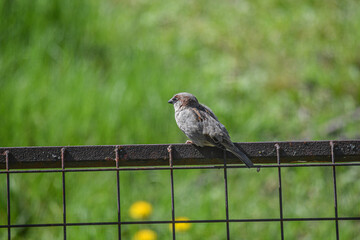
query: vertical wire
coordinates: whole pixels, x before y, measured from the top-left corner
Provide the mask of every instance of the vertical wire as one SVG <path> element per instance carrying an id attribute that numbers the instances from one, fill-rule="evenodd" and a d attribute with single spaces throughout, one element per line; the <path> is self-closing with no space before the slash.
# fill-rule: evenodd
<path id="1" fill-rule="evenodd" d="M 7 182 L 7 215 L 8 233 L 8 240 L 12 239 L 11 238 L 11 226 L 10 228 L 11 223 L 11 219 L 10 202 L 10 181 L 9 164 L 9 151 L 5 151 L 6 164 L 6 168 L 7 174 L 6 172 Z"/>
<path id="2" fill-rule="evenodd" d="M 227 172 L 226 155 L 226 150 L 224 150 L 224 175 L 225 193 L 225 202 L 226 220 L 226 224 L 227 236 L 227 240 L 230 240 L 230 234 L 229 219 L 229 215 L 228 198 L 228 183 Z"/>
<path id="3" fill-rule="evenodd" d="M 116 166 L 117 170 L 117 201 L 118 219 L 118 239 L 121 240 L 121 215 L 120 198 L 120 186 L 119 169 L 119 146 L 116 146 L 115 151 Z"/>
<path id="4" fill-rule="evenodd" d="M 281 239 L 284 240 L 284 236 L 283 219 L 283 209 L 282 192 L 282 181 L 281 177 L 280 156 L 280 148 L 279 144 L 275 144 L 277 156 L 278 172 L 278 179 L 279 183 L 278 187 L 279 191 L 279 201 L 280 219 L 280 225 L 281 235 Z"/>
<path id="5" fill-rule="evenodd" d="M 334 201 L 335 219 L 336 235 L 336 239 L 339 240 L 339 233 L 338 216 L 338 210 L 337 195 L 337 191 L 336 174 L 336 169 L 335 165 L 332 166 L 333 174 L 333 181 L 334 197 Z M 335 162 L 334 149 L 334 145 L 333 141 L 330 141 L 331 153 L 331 157 L 333 165 Z"/>
<path id="6" fill-rule="evenodd" d="M 66 240 L 67 236 L 66 235 L 66 196 L 65 179 L 65 171 L 63 171 L 62 174 L 62 187 L 63 205 L 63 230 L 64 240 Z M 61 148 L 61 162 L 62 170 L 66 169 L 65 168 L 65 148 Z"/>
<path id="7" fill-rule="evenodd" d="M 169 161 L 170 171 L 171 189 L 171 196 L 172 214 L 172 239 L 174 240 L 176 239 L 175 226 L 175 208 L 174 193 L 174 189 L 173 172 L 173 162 L 172 149 L 172 145 L 169 145 L 167 149 L 169 153 Z"/>

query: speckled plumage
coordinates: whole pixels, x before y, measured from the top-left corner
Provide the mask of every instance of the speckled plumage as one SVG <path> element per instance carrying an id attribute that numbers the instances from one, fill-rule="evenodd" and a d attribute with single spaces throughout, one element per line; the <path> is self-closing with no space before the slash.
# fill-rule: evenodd
<path id="1" fill-rule="evenodd" d="M 171 98 L 168 102 L 174 105 L 175 113 L 175 119 L 178 126 L 192 142 L 194 144 L 201 147 L 208 146 L 217 147 L 228 150 L 235 155 L 246 164 L 247 167 L 251 167 L 254 165 L 249 158 L 234 145 L 230 138 L 229 134 L 224 125 L 220 123 L 211 109 L 204 105 L 199 103 L 195 96 L 189 93 L 178 93 Z"/>

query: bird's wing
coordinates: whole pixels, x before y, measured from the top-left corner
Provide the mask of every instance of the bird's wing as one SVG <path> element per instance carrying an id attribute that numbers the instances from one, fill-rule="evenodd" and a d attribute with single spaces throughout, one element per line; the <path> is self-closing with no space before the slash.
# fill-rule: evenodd
<path id="1" fill-rule="evenodd" d="M 215 137 L 213 136 L 208 135 L 210 134 L 204 134 L 204 135 L 206 139 L 210 144 L 210 146 L 213 145 L 211 146 L 215 146 L 221 149 L 226 149 L 226 147 L 224 147 L 220 141 Z"/>
<path id="2" fill-rule="evenodd" d="M 203 126 L 203 133 L 207 141 L 211 144 L 221 149 L 226 149 L 234 154 L 245 163 L 247 167 L 253 167 L 253 164 L 249 158 L 240 150 L 234 145 L 230 138 L 229 134 L 224 125 L 220 123 L 215 115 L 211 110 L 211 109 L 204 105 L 200 105 L 204 108 L 199 111 L 199 116 L 206 116 L 201 118 Z"/>
<path id="3" fill-rule="evenodd" d="M 209 115 L 217 121 L 218 121 L 218 119 L 211 109 L 205 105 L 204 104 L 200 104 L 200 108 L 198 108 L 202 111 L 203 111 Z"/>
<path id="4" fill-rule="evenodd" d="M 208 142 L 217 147 L 224 149 L 223 141 L 225 140 L 226 142 L 230 141 L 231 142 L 229 134 L 224 125 L 219 122 L 217 117 L 215 115 L 211 110 L 211 109 L 204 105 L 200 105 L 200 107 L 196 110 L 199 112 L 199 116 L 201 116 L 202 123 L 203 127 L 203 134 Z"/>
<path id="5" fill-rule="evenodd" d="M 209 122 L 211 122 L 212 126 L 216 126 L 217 130 L 219 130 L 219 133 L 224 134 L 229 138 L 230 138 L 229 134 L 224 125 L 220 123 L 220 122 L 216 116 L 210 108 L 205 105 L 201 104 L 200 103 L 201 107 L 200 109 L 206 114 L 204 115 L 210 116 Z"/>
<path id="6" fill-rule="evenodd" d="M 252 167 L 253 165 L 252 161 L 239 149 L 237 148 L 231 140 L 229 135 L 224 126 L 220 123 L 218 124 L 220 124 L 218 128 L 203 128 L 209 130 L 208 134 L 204 133 L 204 135 L 207 141 L 213 145 L 221 149 L 230 151 L 232 153 L 245 163 L 247 167 Z M 206 122 L 203 123 L 206 124 Z"/>

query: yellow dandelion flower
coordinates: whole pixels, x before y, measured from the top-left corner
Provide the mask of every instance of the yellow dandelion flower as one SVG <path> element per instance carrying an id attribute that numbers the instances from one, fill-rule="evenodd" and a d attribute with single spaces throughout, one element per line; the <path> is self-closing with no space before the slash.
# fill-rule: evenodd
<path id="1" fill-rule="evenodd" d="M 191 223 L 175 223 L 175 231 L 178 232 L 184 232 L 190 229 L 191 225 Z M 179 217 L 174 220 L 176 221 L 189 221 L 190 219 L 186 217 Z M 169 224 L 169 227 L 172 232 L 172 224 Z"/>
<path id="2" fill-rule="evenodd" d="M 134 235 L 133 240 L 156 240 L 157 238 L 157 234 L 153 231 L 149 229 L 144 229 L 139 231 Z"/>
<path id="3" fill-rule="evenodd" d="M 152 205 L 149 203 L 145 201 L 138 201 L 134 203 L 133 203 L 130 208 L 130 216 L 135 219 L 145 219 L 149 217 L 152 212 Z"/>

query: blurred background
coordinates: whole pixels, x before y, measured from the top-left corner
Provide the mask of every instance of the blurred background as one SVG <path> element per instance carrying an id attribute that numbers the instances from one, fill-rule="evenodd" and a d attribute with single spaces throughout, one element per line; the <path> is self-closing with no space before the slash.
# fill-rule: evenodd
<path id="1" fill-rule="evenodd" d="M 352 139 L 359 138 L 360 107 L 360 3 L 356 0 L 311 0 L 293 1 L 279 0 L 257 1 L 188 1 L 46 0 L 25 1 L 0 0 L 0 147 L 182 143 L 187 139 L 176 126 L 173 107 L 166 102 L 176 93 L 186 91 L 192 93 L 215 112 L 236 142 L 262 141 Z M 12 224 L 62 222 L 61 174 L 11 174 Z M 67 173 L 68 222 L 116 221 L 116 174 L 111 172 L 97 173 Z M 284 169 L 284 217 L 333 217 L 332 173 L 330 168 L 307 168 L 303 169 Z M 225 217 L 223 176 L 221 170 L 191 170 L 187 171 L 175 171 L 175 200 L 177 217 L 193 219 L 219 219 Z M 278 217 L 277 180 L 276 169 L 263 169 L 258 173 L 243 168 L 229 171 L 230 218 Z M 142 217 L 151 220 L 171 220 L 171 210 L 169 173 L 165 171 L 121 172 L 122 220 L 133 220 L 129 210 L 134 202 L 144 201 L 151 205 L 152 213 Z M 358 168 L 338 168 L 339 216 L 359 216 L 360 173 Z M 291 239 L 334 239 L 334 222 L 323 221 L 314 223 L 302 222 L 285 223 L 285 236 Z M 231 235 L 237 239 L 279 239 L 279 223 L 264 223 L 231 223 Z M 177 232 L 177 239 L 226 239 L 225 224 L 193 224 L 187 229 Z M 68 239 L 117 239 L 117 226 L 68 227 Z M 13 239 L 62 239 L 62 228 L 53 227 L 12 230 Z M 144 226 L 123 226 L 122 233 L 124 239 L 143 239 L 137 231 L 147 228 L 153 232 L 152 239 L 170 239 L 171 233 L 167 224 Z M 359 222 L 348 221 L 340 223 L 340 233 L 343 239 L 358 239 Z M 0 224 L 6 224 L 6 182 L 4 174 L 0 174 Z M 0 239 L 7 237 L 7 230 L 0 228 Z"/>

